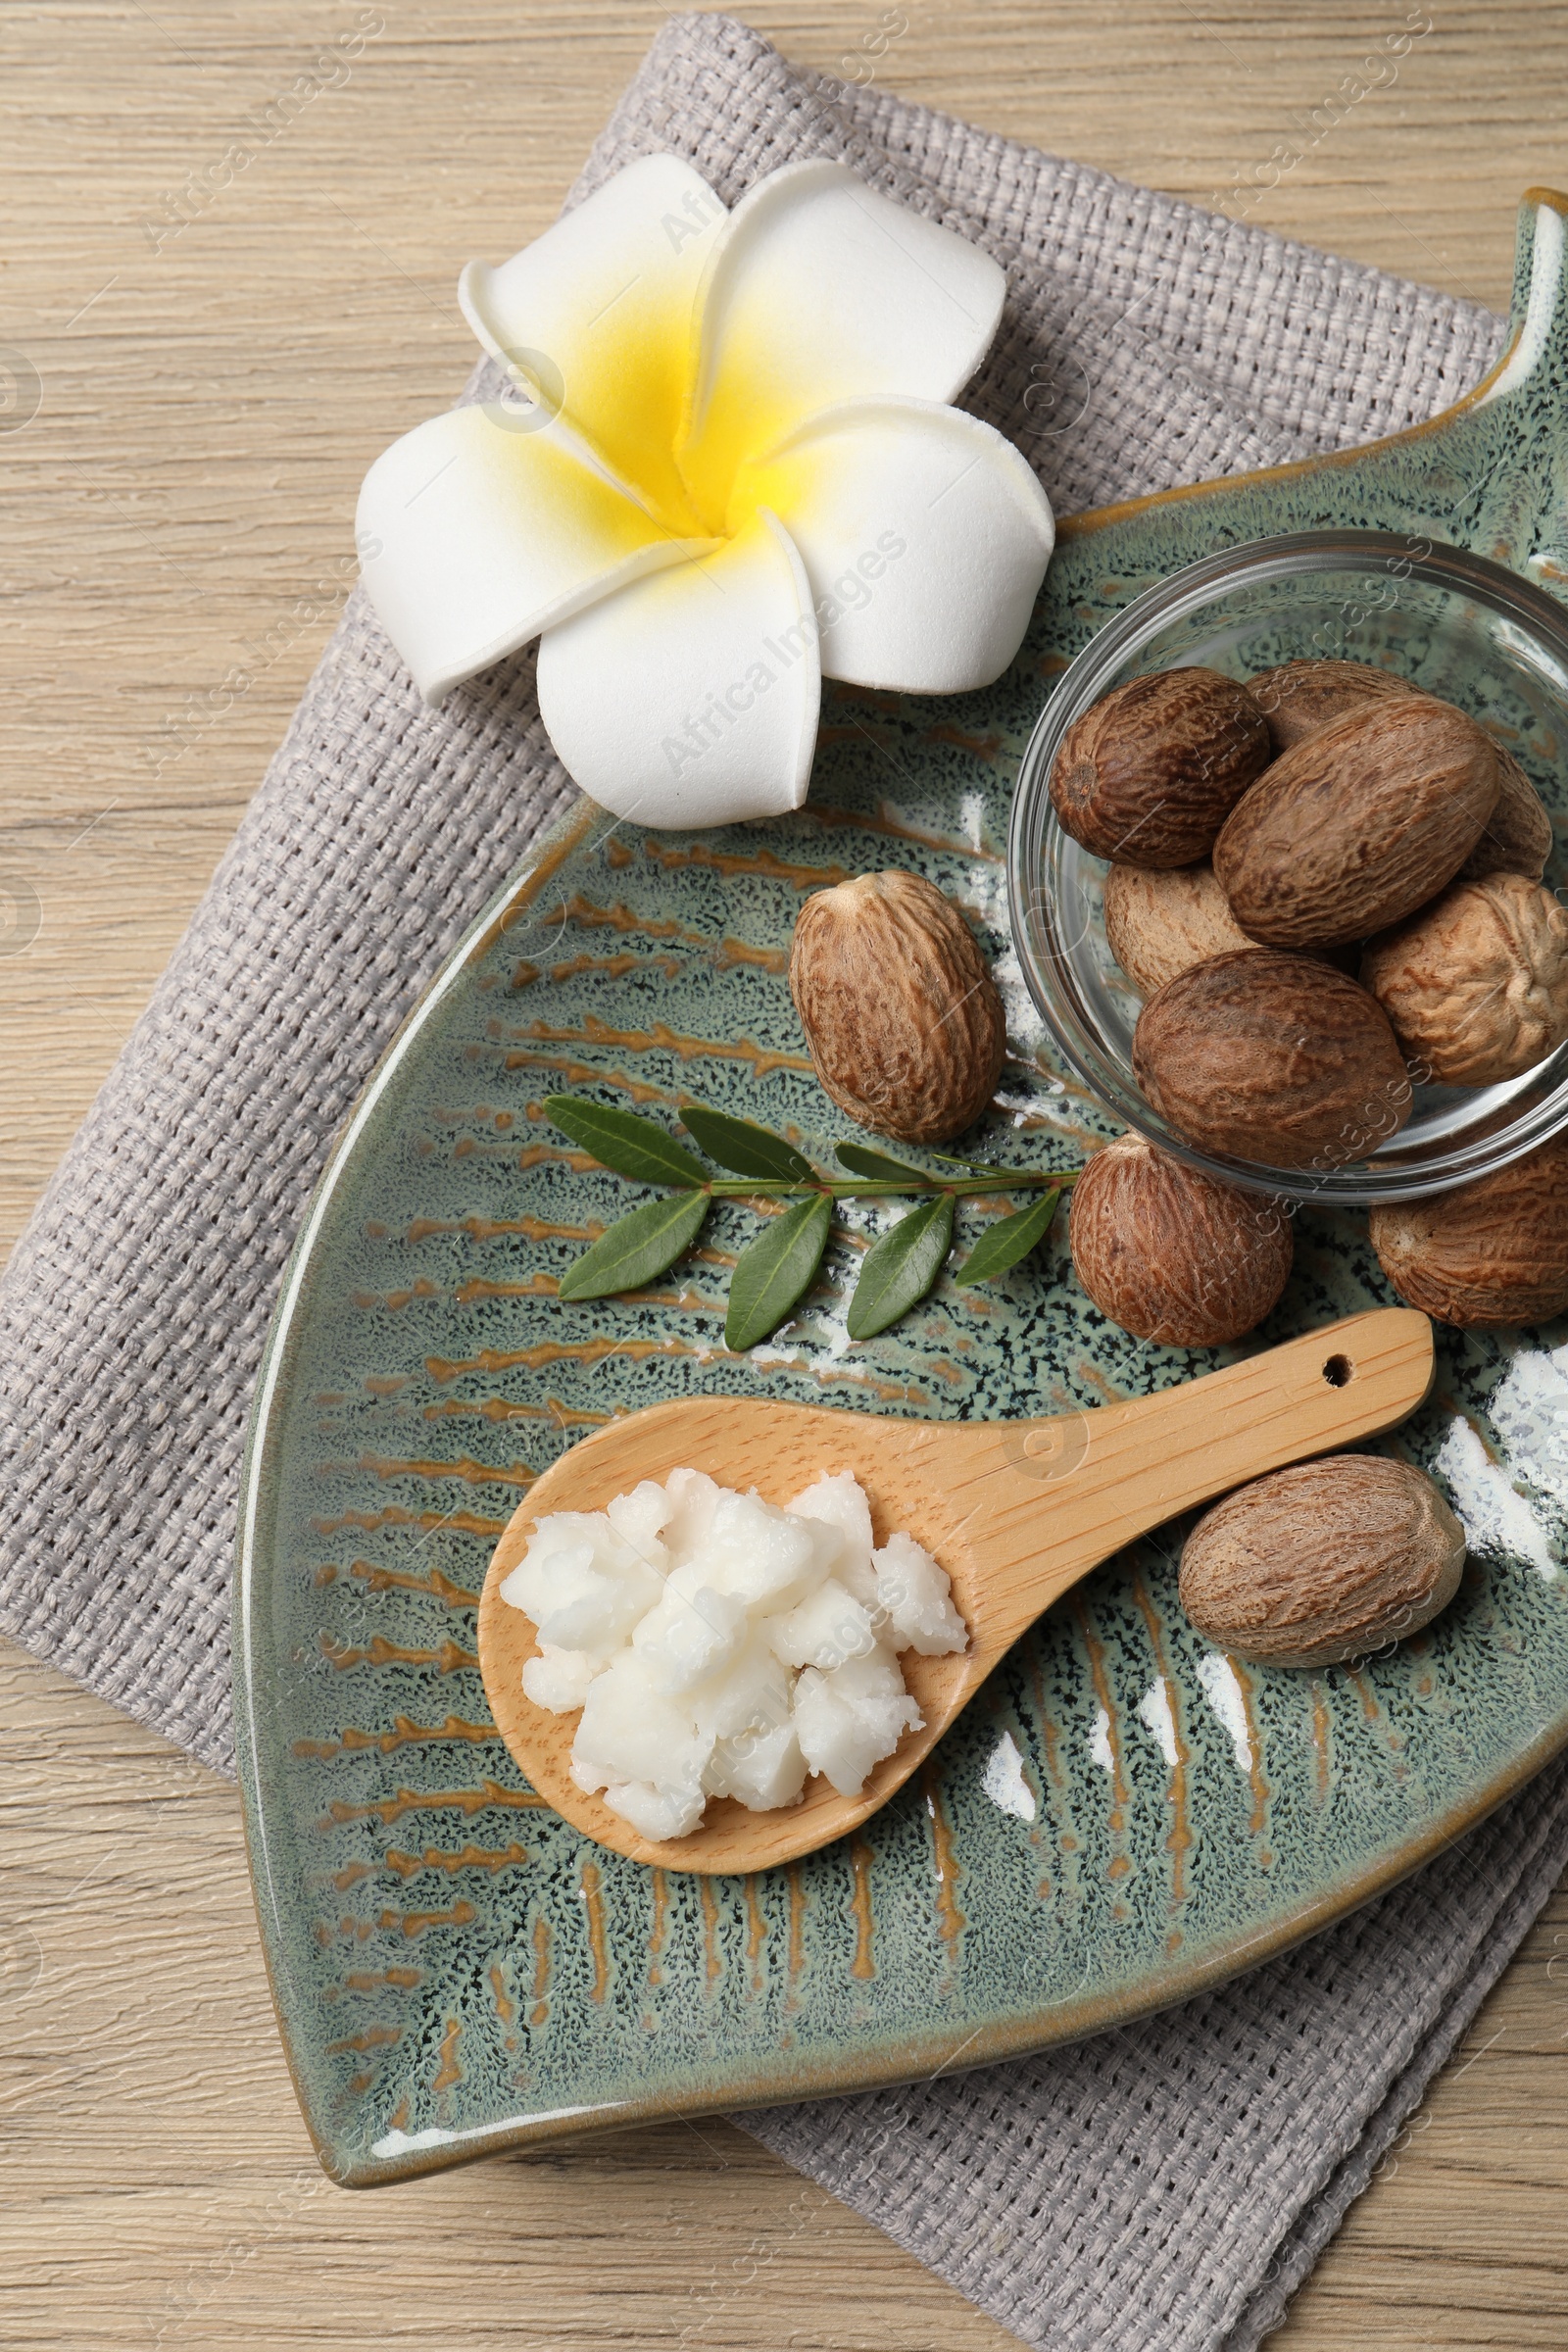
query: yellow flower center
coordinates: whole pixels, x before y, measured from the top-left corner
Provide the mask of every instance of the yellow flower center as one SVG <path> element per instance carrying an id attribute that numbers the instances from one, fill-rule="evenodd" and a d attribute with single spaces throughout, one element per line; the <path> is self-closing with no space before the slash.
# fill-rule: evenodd
<path id="1" fill-rule="evenodd" d="M 744 355 L 726 350 L 723 381 L 695 443 L 682 444 L 683 412 L 695 362 L 689 322 L 643 311 L 622 300 L 596 322 L 560 393 L 564 420 L 594 447 L 652 521 L 677 538 L 734 536 L 753 519 L 760 498 L 743 478 L 746 461 L 775 438 L 784 418 L 769 416 L 765 399 L 736 397 L 739 386 L 754 394 L 765 379 L 765 369 L 747 368 Z"/>

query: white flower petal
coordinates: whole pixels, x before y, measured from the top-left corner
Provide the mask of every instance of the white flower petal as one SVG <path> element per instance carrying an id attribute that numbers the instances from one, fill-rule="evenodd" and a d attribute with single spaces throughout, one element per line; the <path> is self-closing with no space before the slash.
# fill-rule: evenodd
<path id="1" fill-rule="evenodd" d="M 820 675 L 807 579 L 799 558 L 777 518 L 760 510 L 745 530 L 704 558 L 624 588 L 545 635 L 539 652 L 538 688 L 544 721 L 562 760 L 584 790 L 612 812 L 655 828 L 693 828 L 778 813 L 800 806 L 806 797 L 817 721 Z"/>
<path id="2" fill-rule="evenodd" d="M 953 399 L 972 374 L 995 334 L 1006 286 L 1001 267 L 965 240 L 878 194 L 843 165 L 813 161 L 784 168 L 760 180 L 730 216 L 715 243 L 698 302 L 698 361 L 681 457 L 682 470 L 705 516 L 722 512 L 736 467 L 825 405 L 889 392 L 941 402 Z"/>
<path id="3" fill-rule="evenodd" d="M 697 172 L 674 156 L 657 155 L 629 165 L 531 245 L 498 268 L 470 262 L 460 282 L 459 301 L 481 343 L 528 385 L 551 413 L 562 411 L 621 479 L 637 484 L 671 530 L 690 533 L 697 527 L 672 457 L 693 372 L 695 297 L 727 209 Z"/>
<path id="4" fill-rule="evenodd" d="M 732 523 L 760 504 L 780 514 L 806 564 L 818 624 L 822 674 L 863 685 L 921 693 L 951 693 L 988 684 L 1005 668 L 1023 637 L 1054 543 L 1051 507 L 1030 466 L 1010 442 L 987 424 L 950 408 L 915 400 L 876 399 L 848 403 L 810 418 L 765 458 L 741 467 L 731 505 Z"/>
<path id="5" fill-rule="evenodd" d="M 436 702 L 452 687 L 603 594 L 654 569 L 682 562 L 709 542 L 673 539 L 587 460 L 559 422 L 526 431 L 506 410 L 469 405 L 430 419 L 400 439 L 372 465 L 362 487 L 356 524 L 365 582 L 378 615 L 427 701 Z"/>

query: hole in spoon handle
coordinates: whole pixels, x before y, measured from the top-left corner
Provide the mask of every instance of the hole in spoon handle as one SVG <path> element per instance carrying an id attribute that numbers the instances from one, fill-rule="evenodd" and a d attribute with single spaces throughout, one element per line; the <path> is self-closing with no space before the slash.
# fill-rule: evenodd
<path id="1" fill-rule="evenodd" d="M 1014 1478 L 996 1497 L 986 1543 L 998 1630 L 1017 1630 L 1083 1574 L 1157 1526 L 1278 1468 L 1351 1446 L 1396 1425 L 1422 1403 L 1434 1372 L 1431 1322 L 1416 1310 L 1379 1308 L 1140 1399 L 1113 1404 L 1050 1423 L 1015 1425 L 1002 1446 Z"/>

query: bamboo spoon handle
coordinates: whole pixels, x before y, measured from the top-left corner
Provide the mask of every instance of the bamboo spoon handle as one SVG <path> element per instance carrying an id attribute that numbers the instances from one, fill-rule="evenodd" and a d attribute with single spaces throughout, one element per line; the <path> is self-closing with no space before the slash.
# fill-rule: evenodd
<path id="1" fill-rule="evenodd" d="M 1378 1309 L 1332 1325 L 1166 1392 L 1047 1422 L 987 1425 L 951 1474 L 956 1499 L 967 1505 L 976 1568 L 986 1603 L 982 1642 L 988 1659 L 1002 1654 L 1044 1608 L 1088 1571 L 1162 1522 L 1271 1470 L 1391 1429 L 1423 1402 L 1434 1377 L 1432 1327 L 1426 1315 L 1410 1309 Z"/>

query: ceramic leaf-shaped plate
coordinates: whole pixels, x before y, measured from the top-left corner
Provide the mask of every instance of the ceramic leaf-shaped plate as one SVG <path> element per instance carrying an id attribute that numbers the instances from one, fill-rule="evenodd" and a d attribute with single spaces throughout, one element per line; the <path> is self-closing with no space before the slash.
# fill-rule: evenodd
<path id="1" fill-rule="evenodd" d="M 694 1098 L 787 1130 L 823 1162 L 847 1130 L 813 1081 L 785 983 L 790 928 L 804 893 L 869 866 L 907 865 L 963 902 L 1009 983 L 1002 852 L 1018 755 L 1054 677 L 1108 612 L 1215 545 L 1335 523 L 1477 546 L 1552 588 L 1565 578 L 1563 199 L 1535 195 L 1523 207 L 1515 344 L 1487 386 L 1438 422 L 1364 452 L 1171 495 L 1068 525 L 1020 658 L 997 687 L 944 703 L 829 689 L 809 805 L 792 818 L 702 835 L 644 835 L 582 808 L 461 946 L 376 1073 L 326 1172 L 289 1270 L 254 1411 L 235 1609 L 241 1769 L 263 1932 L 293 2073 L 323 2162 L 339 2180 L 366 2184 L 603 2124 L 862 2087 L 1038 2047 L 1173 2002 L 1284 1946 L 1398 1878 L 1503 1797 L 1568 1738 L 1567 1332 L 1444 1335 L 1435 1397 L 1393 1444 L 1442 1478 L 1468 1517 L 1474 1554 L 1459 1600 L 1426 1635 L 1361 1667 L 1301 1676 L 1241 1666 L 1200 1640 L 1176 1607 L 1172 1549 L 1156 1542 L 1103 1569 L 1018 1646 L 914 1782 L 858 1835 L 791 1868 L 736 1880 L 669 1876 L 597 1849 L 538 1802 L 492 1730 L 474 1655 L 474 1609 L 490 1549 L 534 1475 L 578 1436 L 640 1404 L 697 1394 L 761 1395 L 910 1415 L 1031 1415 L 1146 1392 L 1223 1359 L 1152 1348 L 1104 1323 L 1072 1283 L 1063 1238 L 998 1284 L 968 1293 L 945 1278 L 924 1307 L 869 1345 L 851 1344 L 843 1318 L 858 1256 L 883 1210 L 847 1210 L 815 1292 L 772 1342 L 736 1358 L 722 1345 L 726 1266 L 756 1222 L 742 1203 L 719 1208 L 691 1258 L 638 1298 L 568 1306 L 554 1296 L 563 1267 L 628 1198 L 543 1120 L 542 1098 L 566 1088 L 665 1117 Z M 1359 1218 L 1302 1214 L 1294 1280 L 1255 1345 L 1389 1298 Z M 985 1146 L 1028 1163 L 1074 1164 L 1108 1124 L 1034 1048 L 1007 1068 Z"/>

